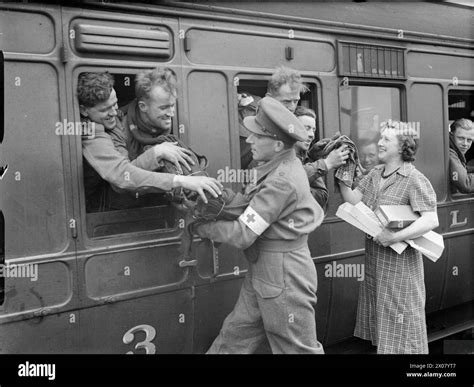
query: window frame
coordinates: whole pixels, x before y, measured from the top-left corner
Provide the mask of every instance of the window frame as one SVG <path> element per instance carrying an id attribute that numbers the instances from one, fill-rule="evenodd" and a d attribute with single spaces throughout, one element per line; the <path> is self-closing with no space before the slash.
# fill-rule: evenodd
<path id="1" fill-rule="evenodd" d="M 88 214 L 95 214 L 86 212 L 86 207 L 84 177 L 84 167 L 82 149 L 82 139 L 77 135 L 77 167 L 79 203 L 79 215 L 82 220 L 80 227 L 84 237 L 84 243 L 86 248 L 92 248 L 106 245 L 115 244 L 140 240 L 147 241 L 158 238 L 162 241 L 176 240 L 182 232 L 180 226 L 182 217 L 177 209 L 173 209 L 175 216 L 174 227 L 161 229 L 135 230 L 125 233 L 111 234 L 94 237 L 88 233 Z M 130 87 L 134 86 L 134 78 L 137 73 L 141 71 L 151 69 L 150 67 L 140 68 L 129 68 L 101 67 L 94 65 L 84 65 L 75 69 L 72 75 L 73 85 L 73 91 L 77 90 L 77 82 L 80 74 L 86 72 L 99 72 L 108 71 L 113 76 L 120 75 L 124 77 L 128 75 L 132 76 Z M 176 100 L 175 117 L 173 121 L 172 133 L 177 133 L 179 138 L 179 120 L 178 99 Z M 73 106 L 73 113 L 74 121 L 80 121 L 80 111 L 77 97 L 74 97 Z M 135 210 L 133 208 L 121 210 L 99 212 L 102 214 L 112 213 L 116 215 L 118 211 L 126 212 Z M 117 93 L 119 109 L 132 101 L 120 103 L 119 93 Z M 152 207 L 138 207 L 138 209 L 151 208 L 157 208 L 163 206 L 156 206 Z M 179 73 L 176 72 L 177 76 L 179 80 Z"/>
<path id="2" fill-rule="evenodd" d="M 378 87 L 397 88 L 400 93 L 400 121 L 407 121 L 407 95 L 406 84 L 399 80 L 385 80 L 359 79 L 355 79 L 348 77 L 349 83 L 347 87 L 355 86 Z M 342 86 L 345 77 L 340 77 L 340 81 L 338 91 L 338 109 L 339 127 L 341 130 L 341 134 L 346 135 L 350 138 L 350 132 L 346 133 L 343 131 L 341 115 L 341 93 L 340 93 Z"/>
<path id="3" fill-rule="evenodd" d="M 470 91 L 474 97 L 474 85 L 460 85 L 456 86 L 450 85 L 446 88 L 446 92 L 445 99 L 446 103 L 445 118 L 447 131 L 446 145 L 447 149 L 447 166 L 449 172 L 449 132 L 450 121 L 449 112 L 449 93 L 452 91 Z M 447 192 L 451 201 L 459 202 L 465 200 L 471 201 L 474 197 L 474 193 L 451 192 L 451 182 L 450 177 L 448 172 L 446 180 L 447 184 Z M 474 146 L 474 142 L 471 146 L 471 150 Z M 474 110 L 474 105 L 472 107 Z"/>
<path id="4" fill-rule="evenodd" d="M 319 139 L 317 136 L 314 141 L 317 141 L 324 137 L 324 122 L 322 118 L 323 113 L 322 106 L 322 97 L 321 93 L 322 87 L 322 82 L 318 77 L 312 76 L 306 76 L 302 73 L 302 80 L 304 84 L 311 84 L 315 86 L 312 90 L 310 87 L 310 92 L 306 93 L 306 95 L 310 93 L 312 98 L 314 99 L 313 104 L 314 105 L 309 107 L 314 110 L 316 114 L 316 133 L 319 134 Z M 241 73 L 235 73 L 234 79 L 238 78 L 239 82 L 234 88 L 235 107 L 238 106 L 237 96 L 239 87 L 241 88 L 240 81 L 250 82 L 252 81 L 256 81 L 268 83 L 272 75 L 271 73 L 261 74 L 243 72 Z M 238 121 L 238 112 L 236 109 L 235 116 L 234 125 L 237 130 L 233 131 L 238 133 L 239 122 Z M 299 107 L 303 99 L 304 98 L 300 98 Z M 240 148 L 238 149 L 238 154 L 240 158 Z M 266 92 L 266 83 L 265 85 L 265 94 Z M 239 166 L 240 164 L 240 159 L 239 160 Z M 300 95 L 304 96 L 305 94 Z"/>

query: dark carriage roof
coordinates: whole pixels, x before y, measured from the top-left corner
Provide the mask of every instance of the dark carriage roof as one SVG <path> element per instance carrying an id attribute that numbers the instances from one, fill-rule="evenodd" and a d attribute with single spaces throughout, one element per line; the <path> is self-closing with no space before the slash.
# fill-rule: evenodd
<path id="1" fill-rule="evenodd" d="M 203 10 L 210 7 L 216 7 L 220 9 L 233 9 L 271 14 L 284 15 L 320 20 L 380 27 L 398 30 L 413 31 L 438 35 L 443 35 L 474 40 L 474 7 L 468 4 L 474 5 L 474 1 L 470 2 L 445 2 L 440 3 L 412 1 L 382 2 L 314 1 L 303 0 L 295 1 L 197 1 L 188 0 L 165 2 L 169 4 L 174 3 L 182 7 L 186 5 L 197 6 Z"/>

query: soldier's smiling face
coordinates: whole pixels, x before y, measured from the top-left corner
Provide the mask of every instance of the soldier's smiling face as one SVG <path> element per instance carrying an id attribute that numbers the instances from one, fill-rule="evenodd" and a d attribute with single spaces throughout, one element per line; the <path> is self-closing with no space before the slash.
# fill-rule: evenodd
<path id="1" fill-rule="evenodd" d="M 268 161 L 274 158 L 278 153 L 279 146 L 278 145 L 279 141 L 272 138 L 268 136 L 264 136 L 253 133 L 246 140 L 247 143 L 251 144 L 251 149 L 252 155 L 254 160 L 259 161 Z"/>
<path id="2" fill-rule="evenodd" d="M 103 125 L 107 129 L 111 130 L 115 128 L 116 124 L 116 119 L 118 108 L 117 102 L 118 102 L 115 90 L 113 88 L 109 97 L 106 101 L 99 103 L 92 107 L 80 106 L 81 114 L 82 115 L 89 118 L 93 122 Z"/>
<path id="3" fill-rule="evenodd" d="M 474 129 L 466 130 L 462 128 L 458 127 L 456 129 L 453 134 L 454 138 L 454 141 L 459 150 L 464 154 L 469 150 L 473 142 L 474 138 Z"/>
<path id="4" fill-rule="evenodd" d="M 361 145 L 359 155 L 362 166 L 368 171 L 369 171 L 375 166 L 378 164 L 378 148 L 376 143 L 369 143 L 371 144 Z"/>
<path id="5" fill-rule="evenodd" d="M 307 132 L 308 136 L 308 137 L 305 141 L 301 141 L 297 142 L 296 146 L 304 150 L 308 150 L 311 144 L 315 137 L 316 125 L 316 119 L 310 116 L 304 115 L 302 116 L 297 117 L 304 126 Z"/>
<path id="6" fill-rule="evenodd" d="M 149 99 L 139 101 L 139 107 L 145 120 L 157 130 L 171 130 L 172 126 L 172 119 L 175 114 L 176 97 L 171 93 L 158 85 L 151 88 Z"/>

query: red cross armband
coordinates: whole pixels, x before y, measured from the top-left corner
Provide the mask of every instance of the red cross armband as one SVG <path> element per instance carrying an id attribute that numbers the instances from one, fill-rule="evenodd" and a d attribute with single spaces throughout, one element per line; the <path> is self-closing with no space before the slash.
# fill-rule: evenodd
<path id="1" fill-rule="evenodd" d="M 271 225 L 265 221 L 255 210 L 248 206 L 244 212 L 244 213 L 239 216 L 239 220 L 252 230 L 255 234 L 260 235 Z"/>

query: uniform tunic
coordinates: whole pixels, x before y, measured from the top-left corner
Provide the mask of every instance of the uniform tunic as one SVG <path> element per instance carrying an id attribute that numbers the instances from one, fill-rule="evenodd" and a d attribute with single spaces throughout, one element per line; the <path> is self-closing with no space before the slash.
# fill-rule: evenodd
<path id="1" fill-rule="evenodd" d="M 365 281 L 361 284 L 358 305 L 357 320 L 354 335 L 366 340 L 371 340 L 373 345 L 377 346 L 377 353 L 404 354 L 428 353 L 428 347 L 425 317 L 425 293 L 423 263 L 421 253 L 409 246 L 399 255 L 389 247 L 384 247 L 366 238 Z M 410 163 L 405 162 L 398 171 L 389 177 L 381 184 L 381 175 L 384 170 L 384 165 L 375 166 L 361 181 L 357 189 L 363 194 L 362 201 L 373 210 L 382 205 L 410 205 L 414 211 L 436 211 L 436 195 L 428 179 Z"/>
<path id="2" fill-rule="evenodd" d="M 450 134 L 449 138 L 450 144 L 449 154 L 450 172 L 451 191 L 454 193 L 474 193 L 474 175 L 473 171 L 469 169 L 467 165 L 465 156 L 459 149 L 456 145 L 453 134 Z"/>
<path id="3" fill-rule="evenodd" d="M 245 279 L 236 305 L 232 313 L 227 317 L 219 334 L 208 353 L 253 353 L 267 335 L 273 353 L 323 353 L 323 349 L 316 336 L 315 313 L 317 278 L 316 270 L 307 245 L 307 235 L 323 221 L 323 211 L 311 195 L 307 177 L 300 161 L 296 156 L 294 148 L 283 152 L 274 159 L 256 168 L 257 172 L 257 183 L 246 187 L 245 195 L 250 200 L 247 208 L 237 221 L 219 221 L 205 224 L 197 228 L 198 235 L 243 249 L 249 261 L 249 270 Z"/>
<path id="4" fill-rule="evenodd" d="M 163 166 L 162 161 L 155 156 L 152 150 L 148 151 L 131 161 L 126 146 L 126 138 L 123 132 L 119 118 L 115 127 L 110 130 L 99 124 L 95 124 L 95 134 L 93 138 L 82 138 L 82 149 L 84 160 L 84 174 L 87 212 L 102 211 L 107 210 L 111 204 L 109 200 L 104 199 L 104 196 L 113 196 L 116 203 L 120 196 L 109 190 L 109 183 L 115 192 L 122 193 L 126 192 L 137 193 L 156 193 L 168 191 L 173 188 L 173 175 L 164 173 L 151 172 Z M 134 196 L 129 196 L 134 200 Z"/>

